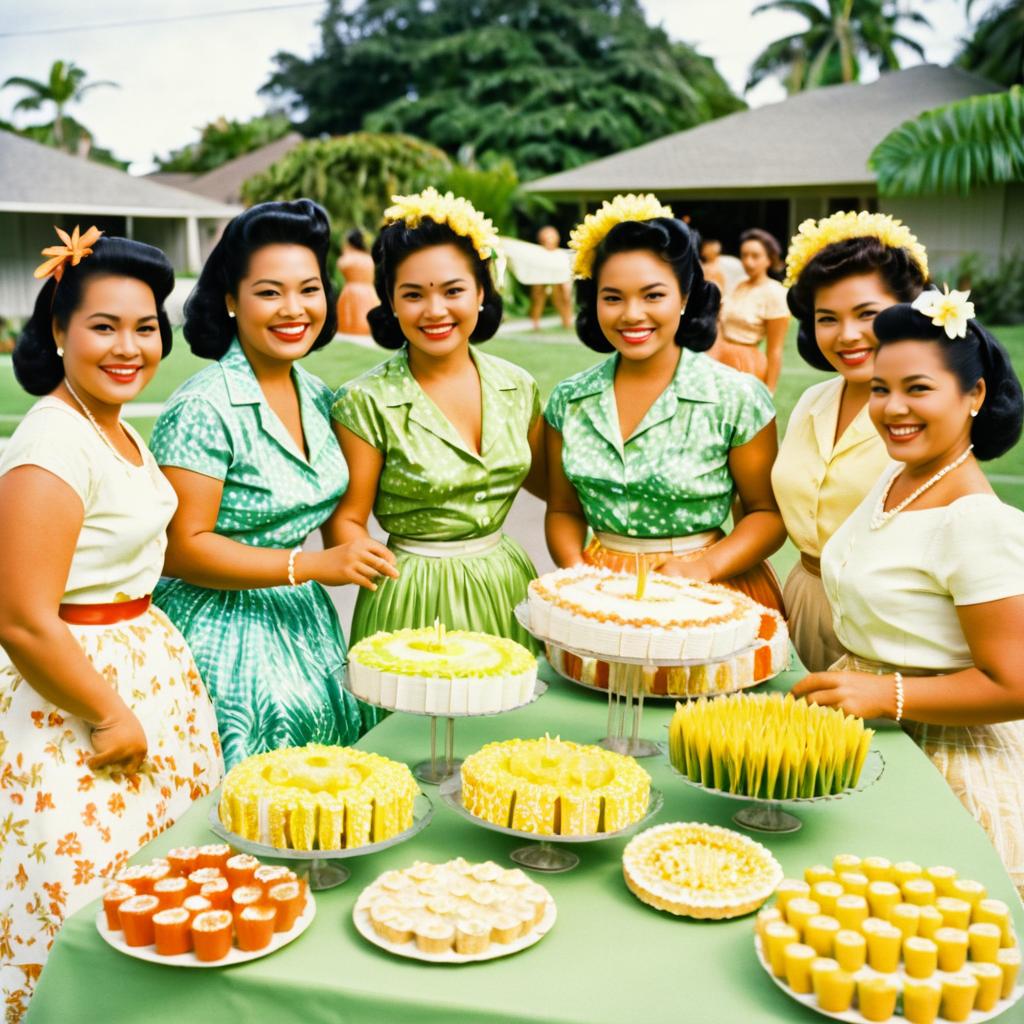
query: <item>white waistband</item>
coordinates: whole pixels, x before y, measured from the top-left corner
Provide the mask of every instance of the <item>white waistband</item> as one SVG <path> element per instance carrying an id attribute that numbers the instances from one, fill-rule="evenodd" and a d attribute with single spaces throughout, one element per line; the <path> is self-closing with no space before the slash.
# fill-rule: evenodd
<path id="1" fill-rule="evenodd" d="M 483 554 L 497 547 L 500 543 L 503 535 L 500 530 L 486 536 L 461 540 L 445 541 L 435 541 L 419 539 L 404 538 L 393 535 L 389 538 L 389 544 L 398 551 L 429 558 L 459 557 Z"/>
<path id="2" fill-rule="evenodd" d="M 662 538 L 637 538 L 599 531 L 595 531 L 595 535 L 602 546 L 609 550 L 627 553 L 665 553 L 680 554 L 704 548 L 715 542 L 720 536 L 719 530 L 709 530 L 684 537 Z"/>

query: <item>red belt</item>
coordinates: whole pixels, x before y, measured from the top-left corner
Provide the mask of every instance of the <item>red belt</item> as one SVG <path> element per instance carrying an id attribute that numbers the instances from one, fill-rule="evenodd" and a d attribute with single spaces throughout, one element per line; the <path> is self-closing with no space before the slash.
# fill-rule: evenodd
<path id="1" fill-rule="evenodd" d="M 58 613 L 61 619 L 71 624 L 86 625 L 109 625 L 138 617 L 149 609 L 151 602 L 151 594 L 131 601 L 99 604 L 60 604 Z"/>

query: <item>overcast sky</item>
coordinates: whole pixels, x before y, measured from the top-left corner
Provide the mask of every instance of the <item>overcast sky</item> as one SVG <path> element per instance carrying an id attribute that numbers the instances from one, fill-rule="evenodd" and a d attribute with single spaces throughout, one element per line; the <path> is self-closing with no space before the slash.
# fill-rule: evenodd
<path id="1" fill-rule="evenodd" d="M 162 155 L 195 139 L 197 128 L 221 115 L 242 120 L 265 111 L 266 102 L 257 92 L 272 70 L 272 55 L 280 49 L 307 56 L 316 51 L 321 0 L 133 0 L 0 0 L 0 81 L 14 75 L 45 79 L 54 59 L 73 60 L 94 79 L 118 81 L 120 89 L 96 89 L 71 113 L 92 130 L 99 144 L 132 162 L 132 172 L 152 170 L 154 153 Z M 771 40 L 800 29 L 802 17 L 771 12 L 750 16 L 757 0 L 642 0 L 651 20 L 662 23 L 672 37 L 690 42 L 713 60 L 735 91 L 741 93 L 752 58 Z M 967 30 L 964 0 L 901 0 L 930 18 L 932 29 L 913 27 L 907 32 L 923 43 L 929 62 L 948 63 Z M 754 105 L 780 100 L 785 93 L 776 82 L 765 82 L 745 98 Z M 11 119 L 11 108 L 22 92 L 12 87 L 0 92 L 0 117 Z M 998 1 L 978 0 L 971 10 L 975 20 Z M 39 115 L 15 115 L 16 124 L 23 125 Z M 145 19 L 166 19 L 154 24 L 130 24 Z M 908 53 L 906 63 L 918 62 Z"/>

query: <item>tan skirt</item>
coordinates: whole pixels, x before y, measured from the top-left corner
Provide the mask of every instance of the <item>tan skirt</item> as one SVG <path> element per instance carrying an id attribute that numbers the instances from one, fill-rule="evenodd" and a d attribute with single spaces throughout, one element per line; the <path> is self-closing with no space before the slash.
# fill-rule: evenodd
<path id="1" fill-rule="evenodd" d="M 763 381 L 767 379 L 767 357 L 758 345 L 743 344 L 731 341 L 720 336 L 708 353 L 711 357 L 724 364 L 752 375 Z"/>
<path id="2" fill-rule="evenodd" d="M 968 726 L 948 726 L 903 722 L 904 729 L 924 751 L 963 805 L 987 833 L 1020 895 L 1024 898 L 1024 720 Z M 924 673 L 883 665 L 845 653 L 832 667 L 835 671 L 844 670 L 882 672 L 901 671 L 904 675 Z"/>
<path id="3" fill-rule="evenodd" d="M 820 576 L 813 573 L 802 561 L 798 561 L 786 579 L 783 594 L 791 639 L 800 661 L 809 672 L 826 672 L 845 652 L 834 632 L 831 609 Z"/>

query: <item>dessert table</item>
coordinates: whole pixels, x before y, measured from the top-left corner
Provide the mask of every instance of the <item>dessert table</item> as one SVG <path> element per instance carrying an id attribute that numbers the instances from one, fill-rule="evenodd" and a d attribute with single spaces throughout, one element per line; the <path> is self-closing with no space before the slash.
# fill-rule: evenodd
<path id="1" fill-rule="evenodd" d="M 671 917 L 643 905 L 626 890 L 620 865 L 626 838 L 578 846 L 581 865 L 566 874 L 534 875 L 557 900 L 558 922 L 540 943 L 514 956 L 460 967 L 436 966 L 397 958 L 365 942 L 355 930 L 351 912 L 361 890 L 387 869 L 406 867 L 415 860 L 492 859 L 509 868 L 508 853 L 523 842 L 474 825 L 447 808 L 432 787 L 425 787 L 437 810 L 431 826 L 410 841 L 369 857 L 349 859 L 353 877 L 341 887 L 316 894 L 318 914 L 307 932 L 279 952 L 256 961 L 222 969 L 188 970 L 128 959 L 108 946 L 96 932 L 96 903 L 69 919 L 59 935 L 30 1007 L 29 1022 L 175 1022 L 212 1019 L 311 1024 L 318 1022 L 565 1022 L 621 1024 L 625 1021 L 776 1022 L 825 1020 L 780 992 L 756 962 L 750 917 L 724 922 L 703 922 Z M 955 866 L 962 876 L 983 880 L 991 895 L 1013 906 L 1017 931 L 1024 933 L 1024 911 L 988 839 L 917 747 L 896 726 L 881 724 L 874 741 L 887 763 L 881 781 L 848 799 L 798 808 L 804 828 L 790 835 L 754 836 L 773 851 L 789 878 L 841 852 Z M 554 675 L 545 665 L 550 691 L 532 706 L 494 717 L 466 720 L 461 728 L 458 753 L 466 755 L 491 740 L 550 735 L 585 742 L 597 741 L 607 724 L 606 701 Z M 685 786 L 663 757 L 641 761 L 666 799 L 656 822 L 694 820 L 729 826 L 738 804 Z M 424 745 L 424 720 L 395 713 L 358 744 L 398 760 L 416 760 Z M 147 860 L 173 847 L 214 841 L 207 822 L 212 797 L 199 801 L 174 827 L 149 844 L 136 859 Z M 648 705 L 643 730 L 649 740 L 665 740 L 671 705 Z M 803 672 L 777 678 L 771 687 L 787 690 Z M 1003 1019 L 1024 1018 L 1019 1006 Z"/>

